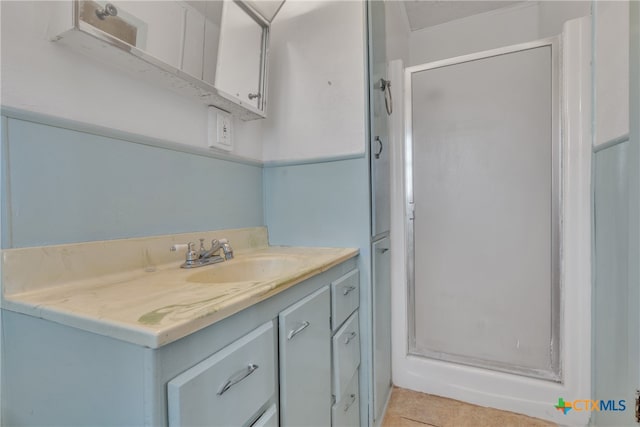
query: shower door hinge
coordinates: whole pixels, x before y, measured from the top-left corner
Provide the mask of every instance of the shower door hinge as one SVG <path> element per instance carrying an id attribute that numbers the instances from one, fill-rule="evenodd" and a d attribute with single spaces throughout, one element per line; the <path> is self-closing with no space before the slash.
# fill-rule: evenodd
<path id="1" fill-rule="evenodd" d="M 415 218 L 415 203 L 408 203 L 408 220 L 414 220 Z"/>

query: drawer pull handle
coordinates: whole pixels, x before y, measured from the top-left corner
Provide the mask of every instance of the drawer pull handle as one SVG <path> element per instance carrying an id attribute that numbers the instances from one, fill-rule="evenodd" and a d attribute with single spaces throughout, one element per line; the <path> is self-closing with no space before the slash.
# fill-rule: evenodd
<path id="1" fill-rule="evenodd" d="M 227 381 L 221 388 L 217 394 L 220 396 L 230 389 L 233 386 L 237 384 L 246 378 L 254 372 L 260 367 L 255 364 L 249 364 L 246 368 L 239 371 L 230 377 Z"/>
<path id="2" fill-rule="evenodd" d="M 356 332 L 351 332 L 345 337 L 344 344 L 347 345 L 357 336 Z"/>
<path id="3" fill-rule="evenodd" d="M 356 395 L 355 394 L 351 394 L 350 397 L 350 401 L 345 405 L 344 412 L 347 412 L 351 406 L 352 406 L 356 399 Z"/>
<path id="4" fill-rule="evenodd" d="M 348 295 L 348 294 L 356 289 L 356 287 L 354 286 L 349 286 L 344 289 L 343 294 L 344 296 Z"/>
<path id="5" fill-rule="evenodd" d="M 310 322 L 306 321 L 304 322 L 303 322 L 301 326 L 293 330 L 291 330 L 287 336 L 288 340 L 290 340 L 300 333 L 309 326 L 310 326 Z"/>

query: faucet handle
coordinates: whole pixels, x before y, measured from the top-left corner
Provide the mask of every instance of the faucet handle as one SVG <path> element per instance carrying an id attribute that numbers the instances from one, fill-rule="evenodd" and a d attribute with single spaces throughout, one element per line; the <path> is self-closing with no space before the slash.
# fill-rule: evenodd
<path id="1" fill-rule="evenodd" d="M 175 244 L 170 247 L 170 251 L 176 251 L 182 249 L 186 249 L 185 259 L 187 263 L 192 262 L 198 259 L 198 255 L 195 250 L 195 243 L 191 242 L 187 243 L 189 244 Z"/>
<path id="2" fill-rule="evenodd" d="M 224 256 L 225 259 L 228 260 L 233 259 L 234 255 L 233 254 L 233 250 L 228 240 L 226 239 L 220 239 L 219 243 L 222 249 Z"/>
<path id="3" fill-rule="evenodd" d="M 179 250 L 189 250 L 189 245 L 187 244 L 174 244 L 170 247 L 170 251 L 173 252 L 175 252 Z"/>

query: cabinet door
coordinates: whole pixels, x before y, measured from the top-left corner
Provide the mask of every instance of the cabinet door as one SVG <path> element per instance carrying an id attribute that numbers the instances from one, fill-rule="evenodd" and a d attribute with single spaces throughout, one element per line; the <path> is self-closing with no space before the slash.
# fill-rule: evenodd
<path id="1" fill-rule="evenodd" d="M 370 109 L 370 150 L 371 172 L 372 226 L 371 235 L 376 236 L 388 231 L 390 227 L 390 166 L 389 121 L 389 115 L 387 111 L 387 104 L 391 112 L 392 106 L 389 99 L 385 100 L 386 92 L 382 90 L 381 79 L 387 79 L 387 66 L 385 32 L 385 3 L 378 1 L 368 2 L 369 24 L 369 72 L 370 90 L 369 95 Z"/>
<path id="2" fill-rule="evenodd" d="M 390 302 L 391 298 L 390 281 L 390 238 L 383 238 L 373 244 L 373 274 L 374 300 L 373 325 L 374 329 L 373 338 L 374 400 L 374 421 L 381 417 L 391 386 L 391 307 Z"/>
<path id="3" fill-rule="evenodd" d="M 331 379 L 330 352 L 331 342 L 329 313 L 330 315 L 330 296 L 329 287 L 325 286 L 282 312 L 279 316 L 280 380 L 280 409 L 282 426 L 329 426 L 331 419 Z"/>
<path id="4" fill-rule="evenodd" d="M 387 134 L 378 136 L 374 136 L 371 146 L 371 175 L 372 219 L 372 225 L 371 236 L 377 236 L 390 230 L 390 149 Z"/>

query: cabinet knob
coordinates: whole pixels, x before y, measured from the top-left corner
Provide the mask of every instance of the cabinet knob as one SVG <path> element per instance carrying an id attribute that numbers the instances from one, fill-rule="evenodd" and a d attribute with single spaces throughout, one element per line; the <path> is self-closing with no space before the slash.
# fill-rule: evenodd
<path id="1" fill-rule="evenodd" d="M 343 291 L 343 295 L 345 296 L 347 295 L 356 289 L 356 287 L 354 286 L 347 286 Z"/>
<path id="2" fill-rule="evenodd" d="M 345 345 L 347 345 L 357 336 L 356 332 L 351 332 L 346 336 L 344 341 Z"/>
<path id="3" fill-rule="evenodd" d="M 350 394 L 350 401 L 345 405 L 344 412 L 347 412 L 351 406 L 352 406 L 356 399 L 356 395 L 354 394 Z"/>
<path id="4" fill-rule="evenodd" d="M 248 96 L 249 100 L 258 99 L 261 97 L 261 94 L 259 93 L 249 93 Z"/>

